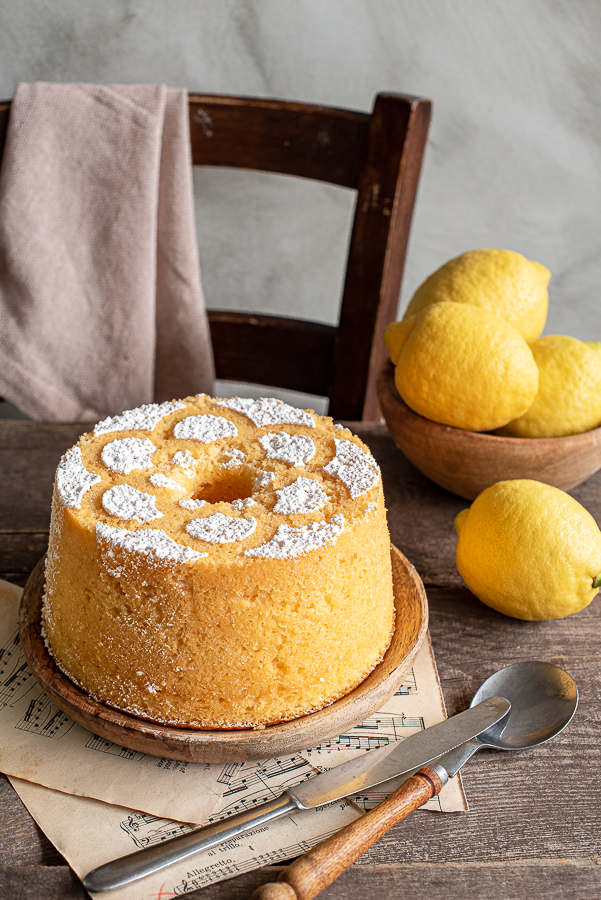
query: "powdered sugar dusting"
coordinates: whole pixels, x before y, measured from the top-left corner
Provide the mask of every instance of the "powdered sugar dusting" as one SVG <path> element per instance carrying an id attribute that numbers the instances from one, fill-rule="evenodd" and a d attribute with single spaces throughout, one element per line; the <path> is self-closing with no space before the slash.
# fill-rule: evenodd
<path id="1" fill-rule="evenodd" d="M 378 483 L 380 473 L 379 467 L 373 458 L 366 453 L 363 449 L 353 442 L 348 440 L 339 440 L 335 438 L 336 454 L 329 464 L 324 467 L 324 472 L 339 479 L 347 486 L 352 499 L 356 498 Z"/>
<path id="2" fill-rule="evenodd" d="M 110 471 L 120 474 L 128 474 L 136 469 L 146 469 L 152 466 L 151 458 L 157 448 L 151 440 L 129 437 L 110 442 L 104 446 L 101 455 L 101 460 Z"/>
<path id="3" fill-rule="evenodd" d="M 242 451 L 236 448 L 230 450 L 225 452 L 226 461 L 222 463 L 224 468 L 235 468 L 241 466 L 246 457 Z"/>
<path id="4" fill-rule="evenodd" d="M 156 507 L 156 497 L 136 489 L 126 484 L 120 484 L 109 489 L 102 495 L 102 505 L 107 513 L 124 520 L 134 520 L 145 523 L 164 516 Z"/>
<path id="5" fill-rule="evenodd" d="M 236 510 L 242 511 L 257 502 L 251 497 L 244 499 L 237 499 L 232 501 L 231 504 Z"/>
<path id="6" fill-rule="evenodd" d="M 195 510 L 207 505 L 207 501 L 205 500 L 184 499 L 179 501 L 179 506 L 184 509 L 189 510 Z"/>
<path id="7" fill-rule="evenodd" d="M 149 480 L 152 485 L 156 487 L 162 487 L 183 490 L 182 486 L 176 481 L 161 473 L 154 473 L 149 476 Z"/>
<path id="8" fill-rule="evenodd" d="M 234 423 L 223 417 L 206 414 L 187 417 L 179 421 L 173 429 L 174 438 L 193 440 L 207 444 L 224 437 L 236 436 L 238 432 Z"/>
<path id="9" fill-rule="evenodd" d="M 113 417 L 109 417 L 96 424 L 93 432 L 96 436 L 116 431 L 126 431 L 131 430 L 152 431 L 160 420 L 176 410 L 185 409 L 185 404 L 178 401 L 170 401 L 160 404 L 146 404 Z"/>
<path id="10" fill-rule="evenodd" d="M 255 400 L 247 398 L 235 398 L 218 401 L 218 405 L 232 409 L 250 418 L 253 423 L 258 426 L 284 424 L 293 424 L 306 425 L 310 427 L 315 427 L 314 419 L 307 411 L 298 409 L 274 398 L 260 398 Z"/>
<path id="11" fill-rule="evenodd" d="M 189 450 L 184 450 L 182 451 L 178 451 L 174 454 L 173 459 L 174 465 L 181 467 L 188 478 L 192 478 L 195 475 L 193 467 L 196 461 L 195 459 Z"/>
<path id="12" fill-rule="evenodd" d="M 100 476 L 91 472 L 84 466 L 80 448 L 76 446 L 68 450 L 61 459 L 56 474 L 56 483 L 58 495 L 61 501 L 66 507 L 80 509 L 82 496 L 89 488 L 101 481 Z"/>
<path id="13" fill-rule="evenodd" d="M 303 465 L 309 462 L 315 454 L 316 450 L 314 442 L 306 435 L 291 435 L 285 432 L 270 432 L 259 438 L 259 442 L 266 452 L 267 458 L 278 459 L 296 466 Z"/>
<path id="14" fill-rule="evenodd" d="M 227 543 L 240 541 L 251 535 L 256 530 L 257 521 L 253 516 L 246 519 L 227 516 L 219 513 L 205 518 L 192 520 L 185 527 L 187 532 L 194 538 L 212 543 Z"/>
<path id="15" fill-rule="evenodd" d="M 299 476 L 296 481 L 280 490 L 275 490 L 278 499 L 273 511 L 275 513 L 287 515 L 303 513 L 310 513 L 320 509 L 327 503 L 328 497 L 316 481 Z"/>
<path id="16" fill-rule="evenodd" d="M 297 528 L 293 528 L 287 525 L 280 525 L 275 535 L 268 543 L 244 552 L 246 556 L 271 558 L 284 560 L 301 556 L 321 547 L 337 539 L 344 529 L 344 519 L 342 515 L 336 514 L 328 521 L 313 523 Z"/>
<path id="17" fill-rule="evenodd" d="M 103 523 L 97 523 L 96 528 L 97 538 L 127 551 L 140 554 L 175 563 L 187 563 L 208 556 L 208 554 L 196 551 L 189 547 L 178 544 L 161 529 L 142 529 L 135 531 L 116 528 Z M 104 552 L 103 559 L 110 572 L 118 575 L 122 574 L 120 568 L 115 572 L 116 567 L 113 561 Z"/>
<path id="18" fill-rule="evenodd" d="M 266 471 L 258 474 L 254 480 L 253 486 L 255 490 L 265 487 L 270 484 L 273 480 L 275 476 L 273 472 Z"/>

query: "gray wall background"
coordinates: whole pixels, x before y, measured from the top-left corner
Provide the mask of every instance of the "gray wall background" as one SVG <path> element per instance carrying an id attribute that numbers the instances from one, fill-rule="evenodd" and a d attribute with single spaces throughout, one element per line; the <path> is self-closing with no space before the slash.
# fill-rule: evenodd
<path id="1" fill-rule="evenodd" d="M 434 112 L 399 307 L 405 307 L 418 284 L 444 261 L 468 249 L 487 246 L 514 249 L 547 265 L 552 272 L 550 313 L 545 333 L 567 333 L 583 339 L 601 339 L 601 175 L 601 5 L 595 0 L 333 0 L 11 0 L 1 0 L 0 97 L 10 98 L 18 81 L 161 82 L 195 91 L 275 97 L 369 110 L 377 91 L 396 91 L 431 97 Z M 207 306 L 289 314 L 335 323 L 354 195 L 346 190 L 282 177 L 236 171 L 196 170 L 195 187 L 200 256 Z"/>

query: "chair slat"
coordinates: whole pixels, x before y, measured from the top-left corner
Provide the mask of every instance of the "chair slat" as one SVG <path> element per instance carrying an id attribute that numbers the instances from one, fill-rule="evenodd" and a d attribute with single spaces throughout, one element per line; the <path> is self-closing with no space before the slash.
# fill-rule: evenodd
<path id="1" fill-rule="evenodd" d="M 220 97 L 190 94 L 190 121 L 193 164 L 199 166 L 229 166 L 298 176 L 356 189 L 366 153 L 370 115 L 350 110 L 250 98 Z"/>
<path id="2" fill-rule="evenodd" d="M 215 360 L 216 376 L 221 379 L 254 383 L 325 396 L 328 392 L 336 329 L 324 324 L 273 316 L 257 315 L 227 311 L 209 310 L 208 315 Z"/>

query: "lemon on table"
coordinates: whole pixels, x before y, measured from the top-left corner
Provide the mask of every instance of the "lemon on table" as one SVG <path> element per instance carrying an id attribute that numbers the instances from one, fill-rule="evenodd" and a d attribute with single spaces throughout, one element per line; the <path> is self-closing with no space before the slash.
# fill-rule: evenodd
<path id="1" fill-rule="evenodd" d="M 511 422 L 500 431 L 505 435 L 524 438 L 543 438 L 577 434 L 601 426 L 601 349 L 598 342 L 586 343 L 569 336 L 553 335 L 539 339 L 530 346 L 539 369 L 539 390 L 530 409 L 521 417 Z"/>
<path id="2" fill-rule="evenodd" d="M 597 577 L 601 571 L 601 533 L 593 517 L 572 497 L 559 489 L 533 480 L 513 480 L 500 482 L 484 490 L 467 510 L 461 511 L 454 521 L 459 537 L 457 548 L 457 568 L 466 585 L 482 602 L 504 614 L 526 620 L 539 620 L 559 618 L 575 613 L 589 604 L 598 592 Z"/>
<path id="3" fill-rule="evenodd" d="M 473 305 L 487 309 L 504 318 L 517 329 L 527 342 L 535 341 L 544 329 L 548 307 L 548 294 L 547 287 L 551 276 L 549 270 L 542 264 L 529 260 L 517 252 L 499 249 L 481 249 L 467 252 L 449 261 L 427 278 L 414 295 L 405 313 L 406 317 L 418 312 L 427 306 L 445 300 Z"/>
<path id="4" fill-rule="evenodd" d="M 521 415 L 529 408 L 538 390 L 538 370 L 531 351 L 525 340 L 507 321 L 487 310 L 464 304 L 442 301 L 399 323 L 401 327 L 389 332 L 389 343 L 394 337 L 394 350 L 397 357 L 395 384 L 403 400 L 416 412 L 434 421 L 466 430 L 486 431 L 498 428 Z"/>

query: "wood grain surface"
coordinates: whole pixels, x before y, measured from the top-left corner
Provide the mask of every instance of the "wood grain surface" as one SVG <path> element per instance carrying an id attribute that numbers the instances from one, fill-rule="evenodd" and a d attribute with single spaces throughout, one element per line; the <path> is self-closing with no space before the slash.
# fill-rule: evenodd
<path id="1" fill-rule="evenodd" d="M 369 445 L 382 469 L 392 540 L 414 564 L 425 582 L 429 601 L 430 631 L 448 714 L 466 709 L 478 685 L 499 667 L 527 659 L 543 659 L 565 668 L 576 680 L 580 694 L 579 708 L 569 727 L 554 740 L 535 749 L 514 754 L 483 750 L 462 770 L 470 812 L 453 814 L 419 811 L 388 832 L 324 893 L 326 900 L 354 900 L 382 896 L 419 900 L 435 894 L 450 900 L 493 897 L 497 900 L 573 900 L 601 895 L 601 786 L 599 778 L 601 708 L 601 600 L 563 621 L 523 622 L 508 618 L 482 605 L 462 584 L 455 568 L 453 518 L 467 502 L 431 484 L 399 451 L 383 425 L 354 424 L 353 429 Z M 86 427 L 9 421 L 0 423 L 0 537 L 2 576 L 22 584 L 39 558 L 37 551 L 47 535 L 52 479 L 56 461 Z M 4 776 L 0 776 L 0 884 L 4 893 L 32 900 L 87 897 L 76 878 L 31 819 Z M 197 900 L 246 900 L 256 888 L 277 878 L 281 867 L 268 867 L 189 894 Z M 601 523 L 601 472 L 571 492 Z"/>

